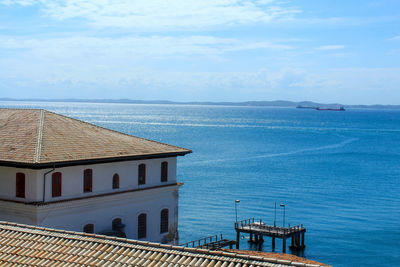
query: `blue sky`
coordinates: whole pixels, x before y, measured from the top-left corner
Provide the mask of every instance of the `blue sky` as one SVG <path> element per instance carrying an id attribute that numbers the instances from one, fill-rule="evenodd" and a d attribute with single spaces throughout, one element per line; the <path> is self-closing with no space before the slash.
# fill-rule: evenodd
<path id="1" fill-rule="evenodd" d="M 321 102 L 339 102 L 345 104 L 400 104 L 400 1 L 396 0 L 303 0 L 253 0 L 152 0 L 70 0 L 0 0 L 0 97 L 25 98 L 124 98 L 150 100 L 204 101 L 289 100 L 309 100 Z"/>

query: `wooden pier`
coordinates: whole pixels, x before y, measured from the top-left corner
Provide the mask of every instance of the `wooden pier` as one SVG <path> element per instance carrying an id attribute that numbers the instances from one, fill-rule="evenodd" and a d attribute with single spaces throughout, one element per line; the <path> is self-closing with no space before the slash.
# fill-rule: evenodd
<path id="1" fill-rule="evenodd" d="M 305 248 L 304 240 L 305 236 L 306 229 L 302 225 L 298 225 L 291 227 L 283 227 L 271 226 L 266 224 L 260 220 L 256 220 L 253 218 L 243 220 L 241 221 L 235 222 L 236 238 L 236 249 L 239 249 L 239 245 L 240 233 L 247 233 L 250 235 L 249 242 L 257 243 L 261 245 L 264 240 L 264 236 L 268 236 L 272 238 L 272 249 L 275 249 L 275 238 L 281 238 L 282 240 L 283 246 L 282 250 L 284 254 L 286 251 L 286 239 L 291 238 L 291 244 L 289 248 L 293 250 L 300 250 Z"/>
<path id="2" fill-rule="evenodd" d="M 216 235 L 207 237 L 193 241 L 188 242 L 180 245 L 180 246 L 196 248 L 202 248 L 206 249 L 215 250 L 225 247 L 229 246 L 230 250 L 236 242 L 233 240 L 224 239 L 221 233 L 220 235 Z"/>

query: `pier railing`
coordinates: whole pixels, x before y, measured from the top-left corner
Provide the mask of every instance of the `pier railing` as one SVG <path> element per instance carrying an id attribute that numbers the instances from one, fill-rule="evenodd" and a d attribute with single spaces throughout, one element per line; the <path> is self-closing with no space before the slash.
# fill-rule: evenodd
<path id="1" fill-rule="evenodd" d="M 180 245 L 181 246 L 193 248 L 194 248 L 217 249 L 228 246 L 231 248 L 236 242 L 232 240 L 224 239 L 222 235 L 222 234 L 218 235 L 215 235 L 206 237 L 196 240 L 185 243 Z"/>
<path id="2" fill-rule="evenodd" d="M 284 227 L 274 226 L 268 225 L 261 220 L 262 219 L 256 220 L 254 218 L 251 218 L 247 219 L 235 222 L 235 229 L 243 229 L 247 228 L 250 230 L 254 229 L 255 230 L 264 230 L 270 232 L 279 232 L 285 235 L 302 231 L 306 230 L 305 229 L 302 224 L 297 225 L 290 227 Z"/>

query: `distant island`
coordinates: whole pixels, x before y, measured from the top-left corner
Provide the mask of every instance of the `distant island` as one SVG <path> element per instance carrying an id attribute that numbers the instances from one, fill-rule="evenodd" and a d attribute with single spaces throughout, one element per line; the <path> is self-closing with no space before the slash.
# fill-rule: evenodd
<path id="1" fill-rule="evenodd" d="M 0 101 L 17 101 L 40 102 L 67 102 L 90 103 L 111 103 L 134 104 L 163 104 L 186 105 L 206 105 L 229 106 L 249 106 L 272 107 L 296 107 L 300 106 L 305 107 L 315 107 L 334 108 L 338 107 L 353 108 L 387 109 L 400 109 L 400 105 L 383 105 L 379 104 L 371 105 L 345 105 L 338 103 L 320 103 L 309 101 L 302 101 L 298 102 L 281 100 L 269 101 L 255 101 L 233 102 L 222 102 L 200 101 L 180 102 L 176 101 L 160 100 L 142 100 L 120 99 L 75 99 L 71 98 L 65 99 L 52 99 L 28 98 L 24 99 L 4 98 L 0 98 Z"/>

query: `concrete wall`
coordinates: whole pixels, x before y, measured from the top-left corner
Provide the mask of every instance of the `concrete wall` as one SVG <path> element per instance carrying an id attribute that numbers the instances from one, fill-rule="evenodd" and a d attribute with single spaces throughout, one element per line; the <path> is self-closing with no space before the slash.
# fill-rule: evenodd
<path id="1" fill-rule="evenodd" d="M 29 169 L 21 169 L 10 167 L 6 167 L 0 166 L 0 199 L 7 199 L 21 201 L 28 201 L 26 202 L 35 201 L 41 196 L 37 195 L 42 191 L 38 186 L 39 180 L 38 182 L 37 175 L 38 171 Z M 16 173 L 21 172 L 25 174 L 25 199 L 16 197 Z"/>
<path id="2" fill-rule="evenodd" d="M 0 167 L 0 200 L 0 220 L 2 220 L 81 232 L 86 224 L 93 223 L 96 233 L 112 230 L 112 219 L 122 218 L 122 223 L 126 225 L 125 232 L 128 238 L 137 239 L 138 214 L 147 213 L 147 235 L 144 240 L 169 243 L 177 238 L 178 214 L 178 188 L 176 184 L 176 168 L 177 160 L 175 156 L 170 158 L 155 159 L 98 164 L 57 168 L 46 176 L 45 200 L 49 203 L 42 205 L 36 205 L 10 202 L 4 200 L 15 200 L 27 202 L 41 202 L 43 198 L 43 175 L 52 169 L 37 170 L 20 169 L 9 167 Z M 52 197 L 51 177 L 54 172 L 62 172 L 62 197 Z M 16 186 L 16 172 L 25 172 L 25 199 L 15 198 Z M 93 170 L 93 181 L 92 192 L 83 193 L 83 171 L 89 168 Z M 169 208 L 169 233 L 160 234 L 160 213 L 163 208 Z M 146 185 L 138 185 L 138 164 L 146 164 Z M 161 182 L 161 164 L 164 160 L 168 162 L 168 182 Z M 120 181 L 120 189 L 112 189 L 112 178 L 115 173 L 119 173 Z M 151 187 L 157 187 L 150 189 L 104 195 L 108 193 L 136 189 L 145 189 Z M 58 200 L 66 200 L 60 202 L 50 203 Z"/>
<path id="3" fill-rule="evenodd" d="M 137 233 L 138 217 L 140 213 L 147 213 L 147 237 L 142 239 L 154 242 L 162 242 L 169 243 L 177 239 L 178 211 L 178 185 L 156 188 L 155 189 L 124 193 L 69 201 L 38 206 L 0 201 L 0 220 L 3 220 L 40 226 L 82 232 L 85 224 L 94 224 L 94 229 L 95 233 L 112 230 L 112 220 L 116 218 L 122 218 L 122 223 L 126 225 L 125 232 L 128 238 L 137 239 Z M 167 208 L 169 211 L 169 232 L 160 234 L 160 219 L 161 210 Z"/>
<path id="4" fill-rule="evenodd" d="M 155 159 L 98 164 L 56 168 L 54 171 L 46 175 L 46 188 L 45 201 L 53 201 L 88 196 L 132 189 L 144 188 L 168 184 L 176 183 L 176 167 L 177 161 L 175 156 L 170 158 Z M 43 201 L 43 175 L 52 169 L 35 170 L 6 167 L 0 167 L 0 198 L 30 202 L 35 201 Z M 15 198 L 16 184 L 15 178 L 17 172 L 23 172 L 26 176 L 26 195 L 25 199 Z M 62 175 L 62 196 L 52 198 L 52 173 L 61 171 Z M 93 170 L 93 185 L 92 192 L 83 193 L 83 174 L 84 170 L 89 168 Z M 146 185 L 138 185 L 138 167 L 141 163 L 146 164 Z M 168 162 L 168 182 L 161 182 L 161 164 L 164 160 Z M 112 178 L 115 173 L 118 173 L 120 178 L 120 189 L 112 189 Z"/>

